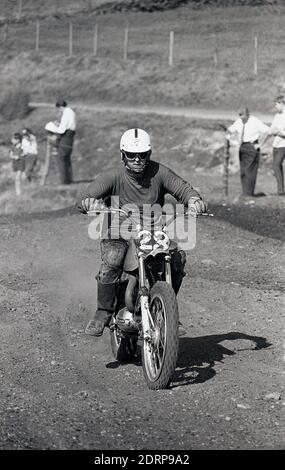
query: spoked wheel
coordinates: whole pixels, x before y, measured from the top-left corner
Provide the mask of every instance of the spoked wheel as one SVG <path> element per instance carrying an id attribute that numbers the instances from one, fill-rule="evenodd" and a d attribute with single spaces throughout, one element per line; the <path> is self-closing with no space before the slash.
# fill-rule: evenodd
<path id="1" fill-rule="evenodd" d="M 129 362 L 133 360 L 135 356 L 137 347 L 137 337 L 123 336 L 121 334 L 115 326 L 114 328 L 110 330 L 111 342 L 111 346 L 114 358 L 119 362 Z"/>
<path id="2" fill-rule="evenodd" d="M 150 389 L 162 389 L 168 386 L 174 374 L 177 362 L 178 348 L 178 308 L 176 296 L 171 286 L 165 282 L 159 281 L 153 287 L 150 293 L 150 313 L 154 324 L 151 330 L 151 341 L 144 341 L 142 359 L 144 373 L 147 384 Z"/>

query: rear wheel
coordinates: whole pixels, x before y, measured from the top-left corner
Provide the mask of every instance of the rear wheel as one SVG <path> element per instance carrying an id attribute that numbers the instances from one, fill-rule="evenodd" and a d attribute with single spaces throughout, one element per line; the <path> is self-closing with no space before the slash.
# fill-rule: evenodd
<path id="1" fill-rule="evenodd" d="M 162 389 L 167 387 L 170 383 L 175 371 L 177 361 L 178 349 L 178 318 L 179 318 L 177 301 L 175 293 L 172 287 L 166 282 L 159 281 L 152 288 L 150 294 L 150 313 L 154 324 L 151 330 L 151 337 L 150 341 L 144 341 L 142 355 L 142 360 L 144 373 L 147 384 L 150 389 Z"/>
<path id="2" fill-rule="evenodd" d="M 136 354 L 137 344 L 137 337 L 123 336 L 115 326 L 110 332 L 111 340 L 111 346 L 114 358 L 120 362 L 129 362 L 133 360 Z"/>

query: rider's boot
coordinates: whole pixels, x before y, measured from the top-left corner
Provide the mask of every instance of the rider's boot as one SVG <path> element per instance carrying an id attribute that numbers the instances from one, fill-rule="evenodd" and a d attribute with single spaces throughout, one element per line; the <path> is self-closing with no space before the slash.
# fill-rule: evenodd
<path id="1" fill-rule="evenodd" d="M 176 295 L 177 295 L 180 289 L 183 279 L 185 275 L 184 269 L 186 262 L 186 256 L 185 251 L 176 249 L 172 253 L 171 262 L 172 282 L 172 286 L 174 290 Z"/>
<path id="2" fill-rule="evenodd" d="M 85 332 L 86 334 L 94 336 L 101 336 L 103 333 L 105 327 L 108 326 L 115 308 L 117 294 L 118 288 L 118 283 L 113 283 L 105 284 L 97 280 L 97 309 L 95 313 L 94 318 L 90 320 L 86 327 Z"/>

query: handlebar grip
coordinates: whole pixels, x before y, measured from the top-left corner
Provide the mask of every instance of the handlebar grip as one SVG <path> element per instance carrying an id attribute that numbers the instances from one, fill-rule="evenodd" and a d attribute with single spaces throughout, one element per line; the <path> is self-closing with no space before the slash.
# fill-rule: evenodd
<path id="1" fill-rule="evenodd" d="M 212 213 L 207 213 L 209 212 L 203 213 L 195 213 L 194 210 L 192 214 L 191 212 L 186 215 L 189 215 L 196 218 L 201 217 L 214 217 L 214 214 Z"/>
<path id="2" fill-rule="evenodd" d="M 103 210 L 97 209 L 99 210 L 87 211 L 87 215 L 90 216 L 94 216 L 99 214 L 100 213 L 107 213 L 111 211 Z"/>

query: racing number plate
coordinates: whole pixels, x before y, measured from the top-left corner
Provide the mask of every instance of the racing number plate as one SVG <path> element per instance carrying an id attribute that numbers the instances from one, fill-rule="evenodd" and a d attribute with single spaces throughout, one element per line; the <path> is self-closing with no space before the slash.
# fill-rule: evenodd
<path id="1" fill-rule="evenodd" d="M 165 251 L 169 248 L 170 242 L 168 235 L 163 231 L 156 231 L 152 233 L 147 230 L 141 230 L 137 235 L 137 242 L 140 249 L 142 251 L 164 250 Z"/>

